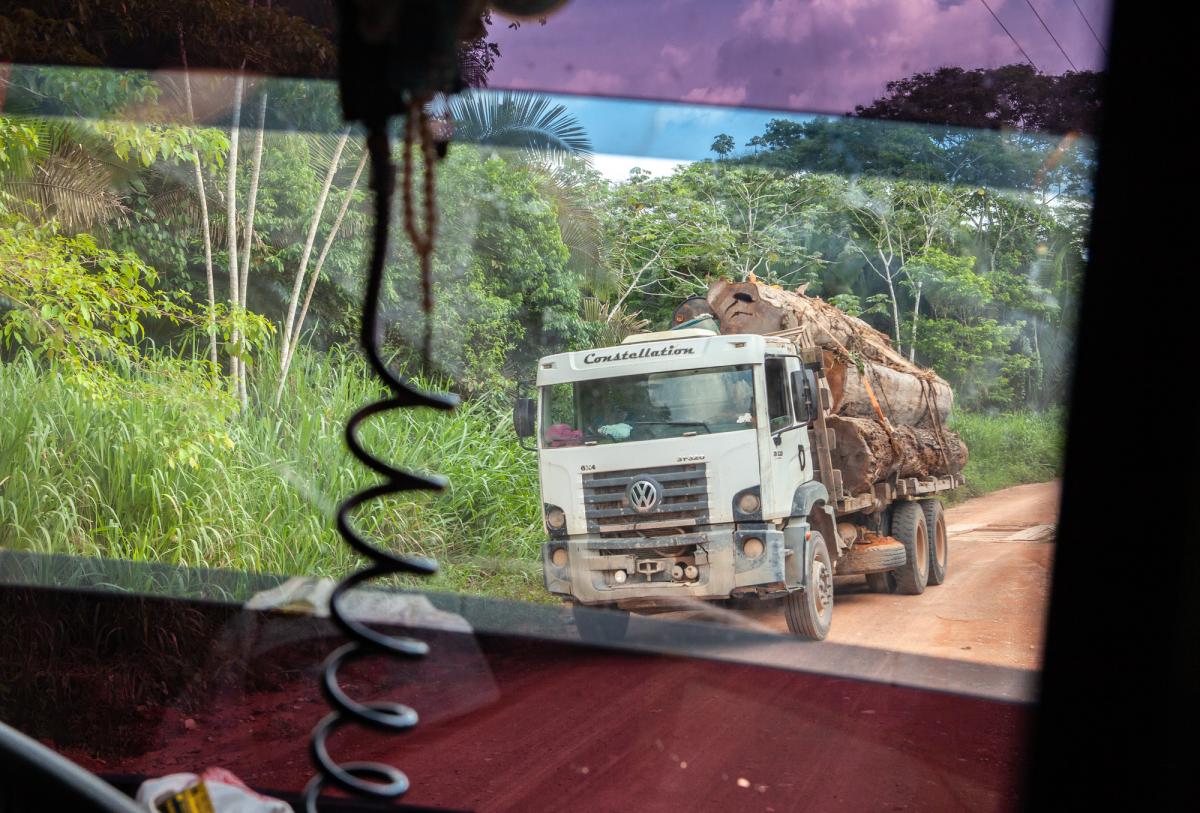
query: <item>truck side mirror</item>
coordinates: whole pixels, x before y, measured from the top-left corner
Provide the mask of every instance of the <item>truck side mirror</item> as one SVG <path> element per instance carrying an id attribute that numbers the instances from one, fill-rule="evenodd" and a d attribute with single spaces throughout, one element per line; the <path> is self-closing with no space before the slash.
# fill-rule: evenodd
<path id="1" fill-rule="evenodd" d="M 526 397 L 519 397 L 515 400 L 513 412 L 513 421 L 515 432 L 519 438 L 529 438 L 535 435 L 536 405 L 534 399 Z"/>
<path id="2" fill-rule="evenodd" d="M 813 384 L 806 369 L 792 371 L 791 376 L 793 403 L 793 407 L 797 423 L 807 424 L 813 420 L 816 408 Z"/>

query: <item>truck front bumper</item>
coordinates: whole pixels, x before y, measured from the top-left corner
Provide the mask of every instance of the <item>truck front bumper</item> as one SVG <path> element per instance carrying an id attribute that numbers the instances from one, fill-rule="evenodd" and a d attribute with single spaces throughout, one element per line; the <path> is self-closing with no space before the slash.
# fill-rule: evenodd
<path id="1" fill-rule="evenodd" d="M 647 538 L 611 538 L 589 537 L 549 541 L 541 546 L 547 591 L 589 605 L 644 599 L 719 599 L 731 597 L 738 588 L 765 588 L 768 592 L 788 590 L 790 553 L 782 530 L 740 527 Z M 752 557 L 745 554 L 745 542 L 753 537 L 762 543 L 762 553 Z M 694 577 L 672 578 L 674 566 L 696 568 Z M 625 573 L 623 582 L 617 577 L 618 571 Z"/>

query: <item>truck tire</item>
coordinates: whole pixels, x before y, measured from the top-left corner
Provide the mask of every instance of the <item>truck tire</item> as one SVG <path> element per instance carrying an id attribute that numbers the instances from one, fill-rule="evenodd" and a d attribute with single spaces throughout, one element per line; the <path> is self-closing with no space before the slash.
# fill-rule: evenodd
<path id="1" fill-rule="evenodd" d="M 888 594 L 896 593 L 897 585 L 896 578 L 894 572 L 883 572 L 881 573 L 871 573 L 866 575 L 866 580 L 869 591 L 873 593 Z"/>
<path id="2" fill-rule="evenodd" d="M 921 502 L 925 517 L 926 525 L 930 540 L 930 561 L 928 573 L 928 584 L 936 586 L 944 582 L 946 575 L 948 560 L 948 550 L 949 544 L 945 521 L 944 511 L 940 500 L 930 499 Z"/>
<path id="3" fill-rule="evenodd" d="M 610 643 L 624 640 L 629 624 L 629 612 L 623 610 L 583 606 L 576 604 L 571 608 L 577 631 L 583 641 L 594 643 Z"/>
<path id="4" fill-rule="evenodd" d="M 907 560 L 907 550 L 893 542 L 883 542 L 869 545 L 857 544 L 845 551 L 838 559 L 836 575 L 847 575 L 867 572 L 878 573 L 892 570 L 904 565 Z"/>
<path id="5" fill-rule="evenodd" d="M 811 558 L 808 569 L 808 577 L 803 589 L 792 592 L 784 600 L 785 618 L 790 631 L 798 637 L 816 641 L 823 640 L 828 634 L 831 626 L 833 607 L 833 566 L 823 536 L 817 531 L 813 531 L 811 539 Z"/>
<path id="6" fill-rule="evenodd" d="M 907 562 L 895 571 L 898 592 L 902 594 L 917 595 L 923 593 L 928 580 L 930 556 L 925 513 L 921 505 L 914 501 L 904 501 L 895 506 L 892 513 L 891 536 L 904 544 L 907 556 Z"/>

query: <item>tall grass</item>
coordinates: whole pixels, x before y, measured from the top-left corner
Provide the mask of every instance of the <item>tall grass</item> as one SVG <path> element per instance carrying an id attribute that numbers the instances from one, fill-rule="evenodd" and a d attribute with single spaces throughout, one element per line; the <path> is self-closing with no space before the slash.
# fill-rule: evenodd
<path id="1" fill-rule="evenodd" d="M 333 531 L 332 512 L 341 499 L 375 480 L 345 452 L 342 433 L 346 416 L 381 393 L 357 356 L 346 353 L 316 353 L 303 348 L 297 353 L 281 408 L 268 407 L 276 374 L 271 354 L 265 354 L 250 383 L 260 394 L 246 414 L 237 414 L 229 397 L 213 392 L 182 362 L 160 353 L 143 370 L 122 372 L 122 391 L 98 400 L 93 389 L 24 356 L 0 367 L 0 548 L 74 554 L 283 574 L 341 575 L 360 563 Z M 447 493 L 408 495 L 363 509 L 358 525 L 391 548 L 434 556 L 443 563 L 443 570 L 427 587 L 545 601 L 538 552 L 542 534 L 534 453 L 521 450 L 510 428 L 509 402 L 499 394 L 471 399 L 452 415 L 411 409 L 380 416 L 363 429 L 363 441 L 381 457 L 404 467 L 447 474 L 451 484 Z M 1014 484 L 1046 480 L 1058 474 L 1062 438 L 1060 414 L 957 414 L 953 425 L 969 445 L 968 494 L 980 494 Z"/>
<path id="2" fill-rule="evenodd" d="M 968 463 L 964 471 L 968 485 L 958 497 L 977 496 L 1014 485 L 1046 481 L 1060 475 L 1064 435 L 1065 416 L 1058 409 L 1044 413 L 1022 412 L 987 414 L 956 412 L 951 427 L 961 435 L 969 450 Z"/>
<path id="3" fill-rule="evenodd" d="M 268 408 L 265 396 L 246 414 L 232 417 L 220 407 L 223 400 L 193 386 L 180 389 L 171 364 L 154 365 L 131 376 L 129 391 L 99 401 L 74 381 L 25 357 L 0 368 L 0 547 L 267 572 L 340 575 L 359 562 L 333 531 L 332 512 L 341 499 L 375 480 L 345 452 L 341 431 L 348 414 L 381 394 L 356 355 L 299 351 L 280 410 Z M 497 396 L 472 399 L 451 415 L 413 410 L 380 416 L 362 430 L 363 441 L 381 457 L 405 467 L 447 474 L 451 484 L 447 493 L 408 495 L 363 508 L 358 525 L 395 549 L 435 556 L 446 566 L 430 587 L 541 599 L 538 547 L 541 535 L 535 458 L 519 448 L 509 427 L 509 404 Z M 267 361 L 254 380 L 268 397 L 274 371 Z"/>

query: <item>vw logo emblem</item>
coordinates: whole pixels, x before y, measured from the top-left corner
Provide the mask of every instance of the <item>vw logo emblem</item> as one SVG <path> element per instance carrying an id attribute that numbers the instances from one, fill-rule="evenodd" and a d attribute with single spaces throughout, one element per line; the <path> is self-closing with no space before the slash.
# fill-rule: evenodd
<path id="1" fill-rule="evenodd" d="M 633 481 L 628 487 L 627 494 L 630 505 L 638 512 L 646 512 L 652 510 L 659 502 L 661 495 L 660 485 L 652 479 L 644 478 Z"/>

